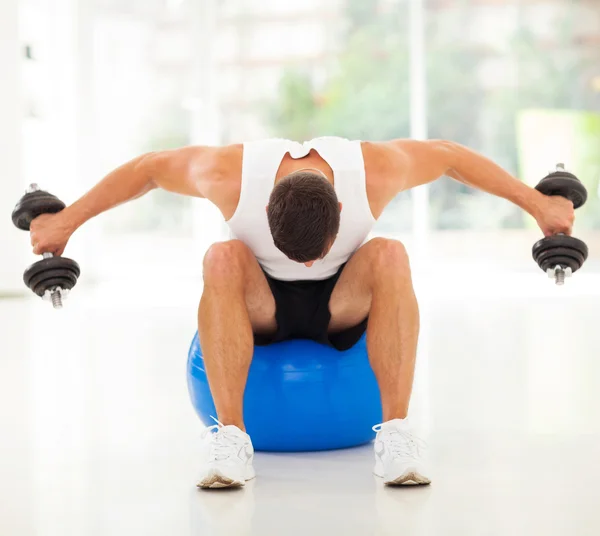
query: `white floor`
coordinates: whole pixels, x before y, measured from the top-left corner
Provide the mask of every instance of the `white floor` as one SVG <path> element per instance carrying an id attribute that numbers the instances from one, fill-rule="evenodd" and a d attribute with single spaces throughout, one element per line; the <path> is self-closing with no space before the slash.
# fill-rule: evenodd
<path id="1" fill-rule="evenodd" d="M 180 284 L 181 290 L 142 283 L 75 291 L 63 311 L 55 311 L 37 299 L 0 301 L 0 528 L 1 536 L 266 535 L 542 535 L 600 535 L 600 286 L 597 279 L 575 278 L 560 290 L 541 276 L 463 280 L 447 276 L 416 278 L 422 303 L 423 325 L 417 382 L 411 412 L 425 432 L 432 451 L 435 478 L 431 487 L 416 489 L 385 489 L 371 474 L 371 447 L 324 453 L 283 455 L 259 454 L 256 461 L 258 478 L 241 491 L 202 492 L 195 489 L 196 449 L 201 428 L 188 402 L 185 380 L 186 351 L 194 330 L 198 283 Z"/>

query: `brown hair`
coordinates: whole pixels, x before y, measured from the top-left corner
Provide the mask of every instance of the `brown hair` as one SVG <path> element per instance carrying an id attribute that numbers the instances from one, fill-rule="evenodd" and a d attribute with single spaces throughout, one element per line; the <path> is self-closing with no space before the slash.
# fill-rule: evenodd
<path id="1" fill-rule="evenodd" d="M 323 257 L 335 239 L 339 230 L 340 220 L 340 208 L 335 190 L 331 183 L 319 174 L 306 171 L 300 171 L 286 176 L 277 183 L 271 192 L 267 212 L 268 220 L 275 246 L 289 258 L 298 262 L 309 262 Z"/>

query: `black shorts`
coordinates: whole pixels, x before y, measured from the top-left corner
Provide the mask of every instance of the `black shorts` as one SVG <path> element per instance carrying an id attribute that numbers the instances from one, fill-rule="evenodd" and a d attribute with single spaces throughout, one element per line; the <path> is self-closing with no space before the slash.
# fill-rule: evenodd
<path id="1" fill-rule="evenodd" d="M 366 330 L 368 317 L 359 324 L 343 331 L 330 334 L 328 328 L 330 320 L 329 301 L 334 288 L 345 265 L 342 265 L 334 276 L 324 280 L 316 281 L 307 280 L 293 281 L 282 281 L 274 279 L 265 273 L 266 277 L 275 300 L 277 329 L 275 333 L 266 335 L 260 334 L 254 334 L 254 341 L 256 345 L 265 345 L 291 339 L 309 339 L 335 348 L 341 351 L 351 348 L 362 336 Z"/>

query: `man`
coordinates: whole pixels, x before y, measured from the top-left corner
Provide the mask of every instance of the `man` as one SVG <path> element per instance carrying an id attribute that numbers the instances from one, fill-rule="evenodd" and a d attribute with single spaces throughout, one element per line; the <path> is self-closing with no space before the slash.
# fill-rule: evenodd
<path id="1" fill-rule="evenodd" d="M 115 170 L 79 200 L 58 214 L 39 216 L 30 227 L 35 254 L 50 252 L 61 255 L 71 234 L 90 218 L 158 187 L 181 194 L 209 199 L 220 209 L 235 239 L 213 245 L 204 257 L 204 291 L 199 305 L 198 324 L 207 373 L 219 421 L 205 436 L 206 450 L 199 487 L 240 486 L 253 477 L 252 456 L 238 456 L 240 452 L 252 453 L 251 438 L 245 433 L 242 401 L 254 344 L 266 344 L 296 337 L 309 338 L 342 350 L 353 346 L 366 330 L 369 359 L 379 384 L 384 422 L 377 426 L 375 473 L 387 484 L 428 484 L 430 480 L 422 442 L 412 433 L 407 417 L 413 379 L 419 327 L 419 310 L 413 289 L 407 252 L 399 241 L 378 238 L 365 242 L 372 227 L 384 208 L 398 193 L 432 181 L 443 175 L 513 202 L 533 216 L 546 236 L 560 232 L 570 234 L 574 218 L 572 203 L 561 197 L 548 197 L 527 186 L 484 157 L 454 142 L 397 140 L 379 143 L 352 141 L 326 136 L 302 144 L 280 139 L 220 147 L 190 147 L 140 156 Z"/>

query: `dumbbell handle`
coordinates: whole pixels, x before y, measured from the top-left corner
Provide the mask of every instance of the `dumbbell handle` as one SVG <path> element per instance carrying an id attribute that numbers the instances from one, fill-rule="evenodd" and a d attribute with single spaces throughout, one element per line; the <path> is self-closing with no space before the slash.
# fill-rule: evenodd
<path id="1" fill-rule="evenodd" d="M 57 287 L 57 288 L 50 292 L 50 298 L 54 309 L 58 309 L 62 308 L 62 294 L 63 289 L 61 287 Z M 38 184 L 34 183 L 29 185 L 25 193 L 32 193 L 40 190 Z M 41 254 L 44 259 L 45 259 L 54 257 L 53 253 L 47 252 Z"/>
<path id="2" fill-rule="evenodd" d="M 27 187 L 26 193 L 32 193 L 36 191 L 39 191 L 40 189 L 37 183 L 31 183 L 28 188 Z M 47 252 L 42 254 L 43 259 L 55 257 L 52 253 L 48 252 Z"/>
<path id="3" fill-rule="evenodd" d="M 547 272 L 549 277 L 555 280 L 556 285 L 563 285 L 565 281 L 565 277 L 570 277 L 571 273 L 570 267 L 565 270 L 559 265 L 548 269 Z M 557 163 L 554 172 L 565 172 L 566 170 L 564 163 Z M 557 233 L 552 236 L 565 236 L 565 233 Z"/>
<path id="4" fill-rule="evenodd" d="M 26 193 L 32 193 L 36 191 L 39 191 L 40 189 L 37 183 L 31 183 L 28 188 L 27 187 Z M 52 253 L 48 252 L 47 252 L 42 254 L 43 259 L 55 257 Z"/>

